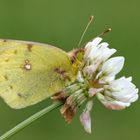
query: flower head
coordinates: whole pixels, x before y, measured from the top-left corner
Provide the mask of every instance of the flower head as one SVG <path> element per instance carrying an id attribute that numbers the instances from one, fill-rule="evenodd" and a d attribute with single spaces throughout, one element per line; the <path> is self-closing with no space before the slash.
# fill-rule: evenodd
<path id="1" fill-rule="evenodd" d="M 116 51 L 116 49 L 112 49 L 108 48 L 109 44 L 105 42 L 101 43 L 102 39 L 103 38 L 97 37 L 92 41 L 88 43 L 85 47 L 83 60 L 82 61 L 78 72 L 76 81 L 67 87 L 62 93 L 62 94 L 58 96 L 61 97 L 64 102 L 64 98 L 65 99 L 65 103 L 61 110 L 61 112 L 68 123 L 69 122 L 70 122 L 75 113 L 79 106 L 80 106 L 85 102 L 87 102 L 86 106 L 84 110 L 81 114 L 80 116 L 80 120 L 86 132 L 91 133 L 91 119 L 90 115 L 93 103 L 93 97 L 96 96 L 99 100 L 106 108 L 114 110 L 120 110 L 130 106 L 130 105 L 138 99 L 138 90 L 134 84 L 132 83 L 132 79 L 131 77 L 127 78 L 123 77 L 116 79 L 116 75 L 121 71 L 124 65 L 124 57 L 120 56 L 115 57 L 111 57 Z M 66 97 L 66 94 L 63 93 L 68 93 Z"/>
<path id="2" fill-rule="evenodd" d="M 84 63 L 85 63 L 83 70 L 83 75 L 85 76 L 78 76 L 81 77 L 86 77 L 87 80 L 88 78 L 89 84 L 89 97 L 95 96 L 96 95 L 103 105 L 109 109 L 116 110 L 120 110 L 130 106 L 132 102 L 135 102 L 138 98 L 138 90 L 134 84 L 132 82 L 132 78 L 130 77 L 128 78 L 122 77 L 118 79 L 115 79 L 116 75 L 121 71 L 124 65 L 124 57 L 121 56 L 109 58 L 117 51 L 113 49 L 108 48 L 109 44 L 105 42 L 101 43 L 102 39 L 103 38 L 97 37 L 92 41 L 88 43 L 85 47 Z M 84 111 L 81 116 L 80 119 L 86 131 L 88 130 L 86 129 L 90 130 L 91 127 L 89 123 L 91 122 L 90 118 L 89 111 Z M 81 80 L 84 81 L 84 78 Z"/>

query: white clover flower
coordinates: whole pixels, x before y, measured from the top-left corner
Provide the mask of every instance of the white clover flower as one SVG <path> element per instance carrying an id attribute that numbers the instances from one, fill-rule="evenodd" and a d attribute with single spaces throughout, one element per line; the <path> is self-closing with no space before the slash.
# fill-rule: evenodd
<path id="1" fill-rule="evenodd" d="M 88 93 L 90 98 L 96 95 L 97 95 L 97 97 L 101 102 L 106 107 L 109 109 L 116 110 L 120 110 L 130 106 L 132 102 L 135 102 L 138 98 L 138 90 L 134 84 L 132 82 L 132 78 L 130 77 L 128 78 L 122 77 L 118 79 L 115 79 L 116 75 L 121 71 L 124 65 L 124 57 L 121 56 L 117 57 L 110 58 L 116 51 L 117 50 L 113 49 L 108 48 L 109 44 L 105 42 L 101 43 L 102 39 L 103 38 L 98 37 L 93 40 L 93 41 L 88 43 L 85 47 L 85 51 L 84 60 L 85 66 L 83 69 L 83 73 L 85 78 L 86 76 L 89 81 L 89 91 Z M 87 106 L 80 117 L 80 120 L 83 125 L 85 130 L 90 133 L 91 131 L 91 122 L 90 113 L 91 109 L 89 110 L 88 111 Z M 83 77 L 82 74 L 78 73 L 82 76 L 77 76 L 79 77 Z M 85 79 L 82 79 L 82 83 L 83 81 Z"/>
<path id="2" fill-rule="evenodd" d="M 85 53 L 84 59 L 88 61 L 90 61 L 91 64 L 95 64 L 99 62 L 101 63 L 102 62 L 106 60 L 117 51 L 114 49 L 109 49 L 108 46 L 109 44 L 105 42 L 100 44 L 99 44 L 102 40 L 102 38 L 98 37 L 96 38 L 91 42 L 88 43 L 85 47 L 86 50 Z"/>
<path id="3" fill-rule="evenodd" d="M 100 101 L 109 109 L 116 110 L 120 110 L 130 106 L 132 102 L 135 102 L 138 98 L 138 90 L 135 86 L 131 81 L 132 79 L 131 77 L 129 78 L 122 77 L 122 78 L 115 80 L 111 81 L 109 84 L 104 86 L 104 90 L 103 94 L 99 93 L 97 93 L 97 96 Z"/>
<path id="4" fill-rule="evenodd" d="M 120 110 L 126 108 L 124 107 L 129 107 L 130 105 L 130 103 L 126 103 L 119 101 L 113 99 L 108 96 L 104 96 L 103 94 L 99 93 L 97 93 L 97 95 L 98 99 L 102 102 L 105 107 L 112 110 Z"/>
<path id="5" fill-rule="evenodd" d="M 92 41 L 88 43 L 85 47 L 83 61 L 82 61 L 78 72 L 76 81 L 68 86 L 62 93 L 62 94 L 57 97 L 61 97 L 65 104 L 63 106 L 61 110 L 61 112 L 67 122 L 70 122 L 76 111 L 84 102 L 87 102 L 84 111 L 81 113 L 80 118 L 81 123 L 83 126 L 86 132 L 91 133 L 91 119 L 90 114 L 92 109 L 93 103 L 93 97 L 96 96 L 99 100 L 106 108 L 114 110 L 119 110 L 124 109 L 129 106 L 138 99 L 138 90 L 134 84 L 132 83 L 132 79 L 131 77 L 127 78 L 123 77 L 116 79 L 116 75 L 121 71 L 124 65 L 124 57 L 120 56 L 110 58 L 116 51 L 117 50 L 113 49 L 108 48 L 109 44 L 105 42 L 101 43 L 102 39 L 103 38 L 97 37 Z"/>
<path id="6" fill-rule="evenodd" d="M 135 85 L 131 82 L 132 78 L 131 77 L 129 78 L 122 77 L 122 78 L 115 80 L 111 81 L 109 84 L 104 86 L 104 96 L 108 96 L 113 99 L 117 101 L 119 101 L 118 105 L 123 108 L 130 106 L 131 103 L 136 101 L 138 98 L 138 90 Z M 106 99 L 107 101 L 107 98 Z"/>
<path id="7" fill-rule="evenodd" d="M 114 57 L 107 60 L 107 61 L 103 63 L 103 64 L 99 70 L 100 72 L 97 74 L 96 79 L 99 79 L 101 83 L 102 82 L 107 82 L 111 81 L 115 78 L 116 74 L 118 74 L 120 72 L 124 65 L 124 57 Z"/>
<path id="8" fill-rule="evenodd" d="M 80 120 L 82 124 L 83 125 L 86 132 L 91 133 L 91 120 L 90 113 L 92 109 L 93 105 L 93 101 L 88 101 L 86 105 L 86 107 L 80 116 Z"/>
<path id="9" fill-rule="evenodd" d="M 93 79 L 92 78 L 93 84 L 95 80 L 96 82 L 100 88 L 94 88 L 94 83 L 92 89 L 94 89 L 94 96 L 96 90 L 96 93 L 99 93 L 98 96 L 103 93 L 104 99 L 100 98 L 106 102 L 108 101 L 111 102 L 115 100 L 120 102 L 129 103 L 136 101 L 138 97 L 138 90 L 132 82 L 132 78 L 127 78 L 123 77 L 119 79 L 115 80 L 115 76 L 120 72 L 124 65 L 124 57 L 118 56 L 120 57 L 114 57 L 109 59 L 110 56 L 116 52 L 116 51 L 117 50 L 108 48 L 108 43 L 105 42 L 101 43 L 102 38 L 98 37 L 93 40 L 93 41 L 88 43 L 85 48 L 86 49 L 84 59 L 85 62 L 91 62 L 87 64 L 84 69 L 84 72 L 89 74 L 90 75 L 94 75 L 95 79 Z M 101 91 L 100 90 L 100 89 L 105 89 Z M 125 105 L 128 106 L 128 105 L 129 104 Z"/>
<path id="10" fill-rule="evenodd" d="M 90 76 L 99 68 L 100 64 L 101 64 L 106 61 L 109 57 L 115 53 L 116 51 L 117 50 L 108 48 L 108 46 L 109 44 L 105 42 L 101 43 L 100 43 L 102 39 L 103 38 L 98 37 L 96 38 L 91 42 L 90 42 L 85 46 L 85 50 L 84 61 L 88 63 L 86 64 L 91 64 L 89 65 L 88 66 L 84 68 L 84 71 Z"/>

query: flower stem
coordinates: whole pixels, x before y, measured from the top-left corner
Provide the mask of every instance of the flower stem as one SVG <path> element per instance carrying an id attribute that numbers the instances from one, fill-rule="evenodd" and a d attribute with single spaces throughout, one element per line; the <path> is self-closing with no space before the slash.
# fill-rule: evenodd
<path id="1" fill-rule="evenodd" d="M 6 140 L 12 136 L 26 127 L 35 121 L 43 116 L 47 113 L 57 108 L 63 104 L 61 102 L 57 102 L 55 103 L 54 103 L 51 105 L 47 107 L 36 113 L 22 122 L 20 123 L 16 126 L 15 127 L 8 131 L 0 137 L 0 140 Z"/>

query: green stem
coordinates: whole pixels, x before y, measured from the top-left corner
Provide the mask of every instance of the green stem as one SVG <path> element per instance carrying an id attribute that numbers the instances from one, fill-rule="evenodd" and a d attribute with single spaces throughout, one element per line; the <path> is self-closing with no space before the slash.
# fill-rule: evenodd
<path id="1" fill-rule="evenodd" d="M 20 131 L 24 128 L 31 124 L 32 123 L 36 120 L 40 118 L 46 114 L 47 113 L 57 108 L 63 104 L 61 102 L 57 102 L 53 104 L 48 107 L 47 107 L 36 113 L 19 124 L 10 130 L 8 131 L 0 137 L 0 140 L 6 140 L 15 134 Z"/>

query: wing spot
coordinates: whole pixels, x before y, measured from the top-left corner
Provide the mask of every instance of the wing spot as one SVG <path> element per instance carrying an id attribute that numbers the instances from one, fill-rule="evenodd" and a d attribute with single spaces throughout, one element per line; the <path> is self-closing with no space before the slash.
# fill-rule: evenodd
<path id="1" fill-rule="evenodd" d="M 23 69 L 26 70 L 31 70 L 32 68 L 32 66 L 29 60 L 25 60 L 24 65 L 20 67 Z"/>
<path id="2" fill-rule="evenodd" d="M 17 95 L 20 99 L 21 98 L 27 99 L 28 97 L 28 95 L 27 94 L 17 93 Z"/>
<path id="3" fill-rule="evenodd" d="M 27 44 L 27 48 L 30 53 L 32 50 L 33 44 Z"/>
<path id="4" fill-rule="evenodd" d="M 18 97 L 22 98 L 24 96 L 20 93 L 17 93 Z"/>
<path id="5" fill-rule="evenodd" d="M 25 63 L 29 63 L 30 62 L 27 58 L 27 60 L 25 60 Z"/>
<path id="6" fill-rule="evenodd" d="M 12 88 L 13 90 L 13 86 L 12 85 L 9 86 L 11 90 Z"/>
<path id="7" fill-rule="evenodd" d="M 4 79 L 7 80 L 8 80 L 8 76 L 6 75 L 4 75 Z"/>
<path id="8" fill-rule="evenodd" d="M 24 66 L 26 70 L 31 70 L 31 64 L 25 64 Z"/>
<path id="9" fill-rule="evenodd" d="M 4 38 L 3 42 L 7 42 L 6 38 L 5 40 Z"/>
<path id="10" fill-rule="evenodd" d="M 59 74 L 62 80 L 66 81 L 66 80 L 70 81 L 71 80 L 69 76 L 67 75 L 65 70 L 59 68 L 55 68 L 54 71 L 58 74 Z"/>

